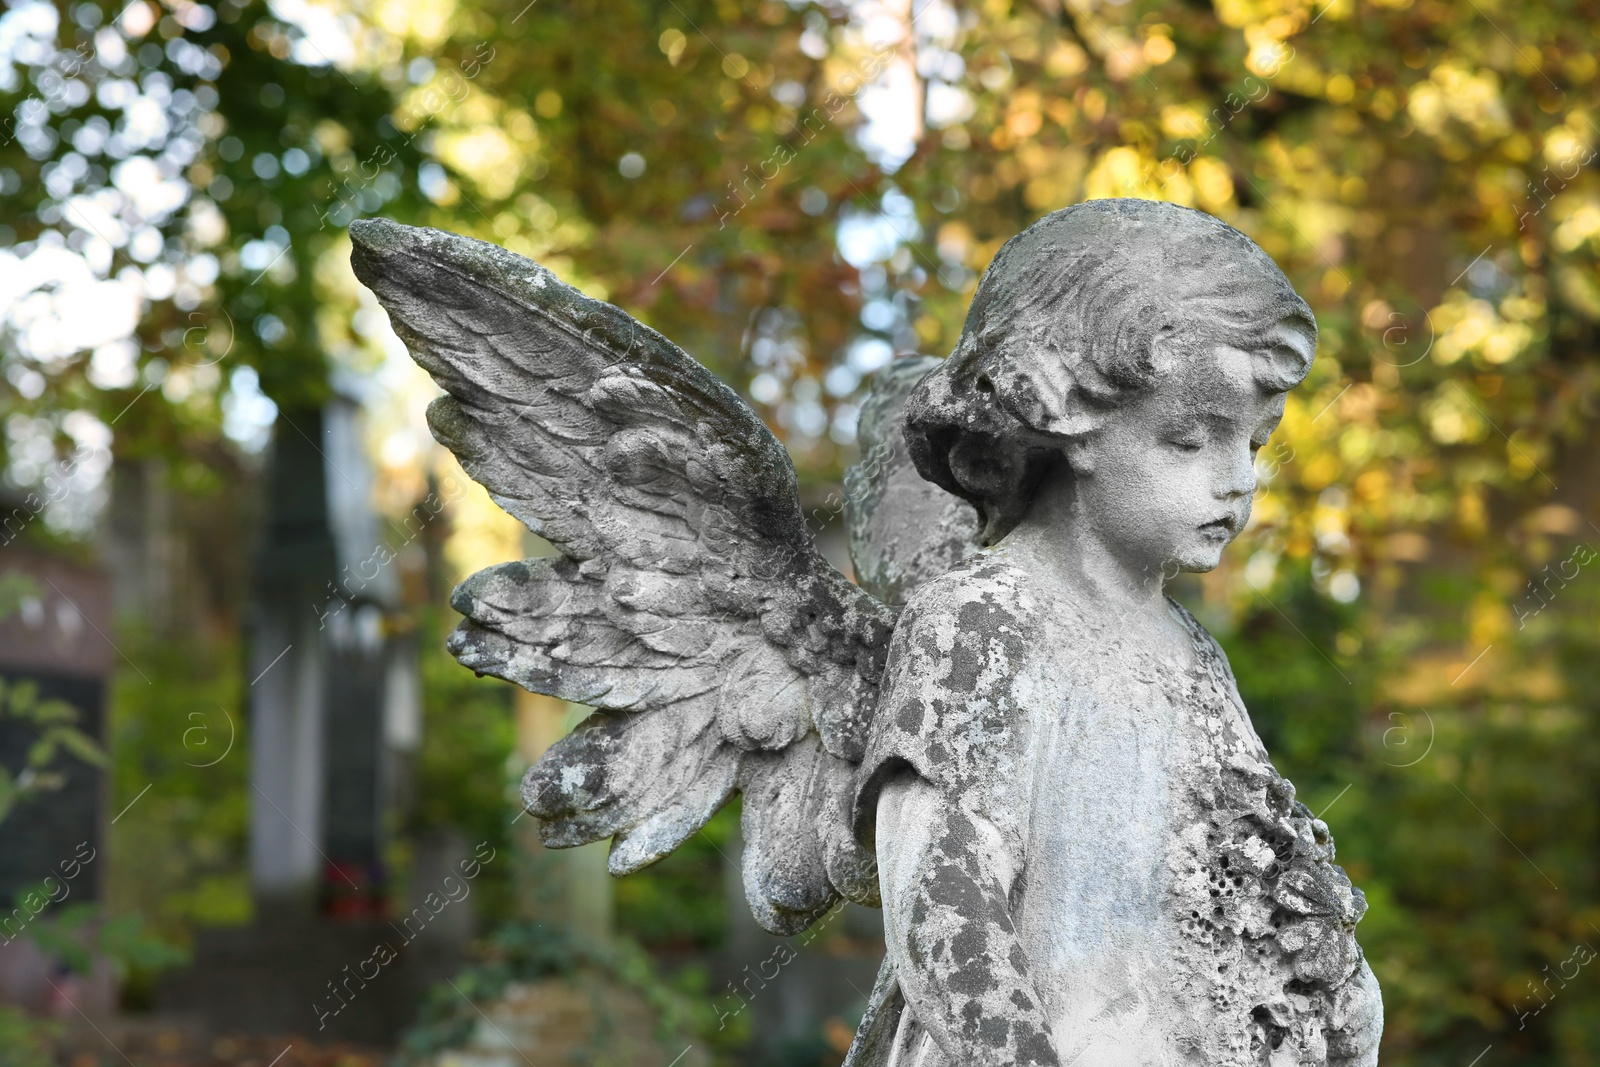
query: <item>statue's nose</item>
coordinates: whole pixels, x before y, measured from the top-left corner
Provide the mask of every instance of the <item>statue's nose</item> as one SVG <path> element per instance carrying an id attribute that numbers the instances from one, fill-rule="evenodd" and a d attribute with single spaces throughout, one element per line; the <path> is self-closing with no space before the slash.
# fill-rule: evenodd
<path id="1" fill-rule="evenodd" d="M 1253 494 L 1257 483 L 1254 459 L 1247 447 L 1246 449 L 1230 450 L 1226 459 L 1217 473 L 1216 493 L 1219 498 L 1229 500 Z"/>

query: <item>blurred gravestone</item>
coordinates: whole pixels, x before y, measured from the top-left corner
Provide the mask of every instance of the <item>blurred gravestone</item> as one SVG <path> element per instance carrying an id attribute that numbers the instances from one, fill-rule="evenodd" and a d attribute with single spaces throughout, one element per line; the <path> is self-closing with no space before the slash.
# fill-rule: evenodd
<path id="1" fill-rule="evenodd" d="M 370 476 L 361 438 L 359 402 L 352 388 L 343 385 L 323 409 L 282 412 L 276 429 L 267 490 L 267 524 L 255 560 L 249 679 L 252 796 L 251 871 L 258 916 L 251 927 L 205 931 L 197 943 L 195 967 L 164 982 L 163 1005 L 201 1012 L 213 1028 L 385 1041 L 410 1019 L 424 987 L 454 968 L 471 924 L 429 922 L 415 941 L 402 930 L 411 903 L 393 900 L 385 862 L 408 760 L 420 737 L 420 713 L 414 642 L 404 637 L 392 543 L 415 532 L 383 528 L 372 504 Z M 425 847 L 416 875 L 433 880 L 435 864 Z M 381 942 L 393 952 L 392 962 L 377 965 L 373 955 Z"/>
<path id="2" fill-rule="evenodd" d="M 31 924 L 50 920 L 52 908 L 101 898 L 104 868 L 101 858 L 106 783 L 102 771 L 61 750 L 46 770 L 62 777 L 59 787 L 25 796 L 0 824 L 0 1000 L 42 1007 L 50 1000 L 49 965 L 24 934 Z M 0 620 L 0 675 L 8 685 L 34 683 L 39 700 L 64 700 L 78 712 L 76 727 L 96 740 L 103 740 L 107 683 L 118 653 L 110 641 L 110 590 L 105 575 L 15 541 L 0 551 L 0 583 L 23 579 L 29 587 L 14 615 Z M 28 751 L 39 735 L 32 724 L 0 715 L 0 762 L 14 777 L 25 773 Z M 110 987 L 103 981 L 80 991 L 91 1005 L 110 1001 Z M 50 878 L 49 900 L 36 891 Z"/>

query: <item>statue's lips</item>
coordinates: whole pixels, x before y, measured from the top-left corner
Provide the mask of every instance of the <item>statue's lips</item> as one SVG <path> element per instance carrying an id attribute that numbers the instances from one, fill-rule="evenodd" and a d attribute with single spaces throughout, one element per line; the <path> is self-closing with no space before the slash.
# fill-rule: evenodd
<path id="1" fill-rule="evenodd" d="M 1211 521 L 1200 526 L 1197 529 L 1208 538 L 1226 540 L 1234 536 L 1237 531 L 1237 521 L 1231 517 Z"/>

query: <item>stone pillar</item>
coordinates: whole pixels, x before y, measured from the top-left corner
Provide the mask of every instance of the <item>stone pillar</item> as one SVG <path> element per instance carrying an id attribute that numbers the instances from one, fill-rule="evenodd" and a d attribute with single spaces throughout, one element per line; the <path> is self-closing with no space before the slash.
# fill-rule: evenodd
<path id="1" fill-rule="evenodd" d="M 336 394 L 324 409 L 322 446 L 327 468 L 327 521 L 339 566 L 338 599 L 325 616 L 324 644 L 329 666 L 326 683 L 324 803 L 324 850 L 328 871 L 322 883 L 324 911 L 338 918 L 376 918 L 383 913 L 391 881 L 385 863 L 395 807 L 398 752 L 390 742 L 397 719 L 393 686 L 416 668 L 410 642 L 395 642 L 390 623 L 401 605 L 398 554 L 405 550 L 411 527 L 401 523 L 383 523 L 373 507 L 371 471 L 363 439 L 359 381 L 335 378 Z"/>
<path id="2" fill-rule="evenodd" d="M 384 529 L 373 508 L 370 470 L 362 440 L 359 383 L 335 381 L 335 396 L 320 410 L 281 413 L 275 436 L 267 499 L 268 530 L 257 564 L 250 657 L 252 740 L 252 882 L 259 901 L 271 909 L 280 904 L 304 915 L 316 907 L 341 918 L 374 917 L 381 912 L 388 881 L 384 861 L 396 793 L 396 761 L 417 744 L 416 667 L 413 643 L 393 640 L 387 621 L 400 604 L 394 529 Z"/>
<path id="3" fill-rule="evenodd" d="M 294 902 L 308 905 L 315 895 L 321 869 L 324 738 L 324 659 L 314 618 L 295 612 L 293 602 L 260 605 L 249 660 L 253 683 L 250 688 L 251 724 L 251 871 L 253 888 L 266 905 Z"/>
<path id="4" fill-rule="evenodd" d="M 251 615 L 248 698 L 251 723 L 251 879 L 258 902 L 267 911 L 311 912 L 322 873 L 326 666 L 321 618 L 336 571 L 336 555 L 326 518 L 326 460 L 317 444 L 323 435 L 320 411 L 281 412 L 275 435 L 267 488 L 267 530 L 256 564 L 256 589 Z"/>

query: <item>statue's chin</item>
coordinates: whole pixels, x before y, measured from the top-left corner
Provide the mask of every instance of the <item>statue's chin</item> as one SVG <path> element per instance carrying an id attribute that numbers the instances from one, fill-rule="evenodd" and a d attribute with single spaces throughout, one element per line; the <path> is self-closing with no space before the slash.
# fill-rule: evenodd
<path id="1" fill-rule="evenodd" d="M 1195 549 L 1179 557 L 1177 562 L 1180 570 L 1187 573 L 1205 573 L 1213 570 L 1219 565 L 1226 543 Z"/>

